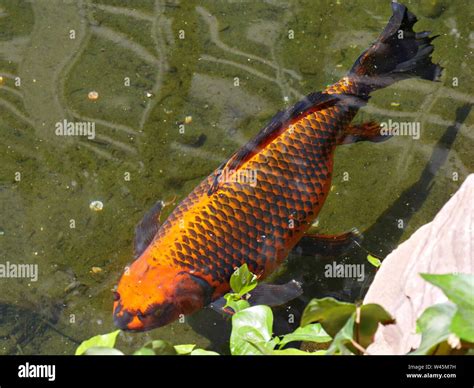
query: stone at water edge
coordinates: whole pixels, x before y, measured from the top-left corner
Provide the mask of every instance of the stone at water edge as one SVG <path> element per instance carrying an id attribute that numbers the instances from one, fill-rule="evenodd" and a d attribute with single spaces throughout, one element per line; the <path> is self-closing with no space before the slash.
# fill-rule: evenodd
<path id="1" fill-rule="evenodd" d="M 433 221 L 421 227 L 406 241 L 386 257 L 364 299 L 364 303 L 376 303 L 382 305 L 396 320 L 396 324 L 379 327 L 374 342 L 366 350 L 371 354 L 405 354 L 418 347 L 422 336 L 416 333 L 416 321 L 425 309 L 431 305 L 446 302 L 447 298 L 440 289 L 426 282 L 418 273 L 446 274 L 455 272 L 473 274 L 474 242 L 473 228 L 474 224 L 474 174 L 470 174 L 460 188 L 435 217 Z"/>

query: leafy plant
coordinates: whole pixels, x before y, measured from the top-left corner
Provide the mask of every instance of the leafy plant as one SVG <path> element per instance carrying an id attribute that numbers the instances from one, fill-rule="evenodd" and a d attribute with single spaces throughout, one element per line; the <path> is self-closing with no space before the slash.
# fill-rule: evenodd
<path id="1" fill-rule="evenodd" d="M 248 269 L 247 265 L 244 265 L 235 271 L 230 280 L 230 284 L 233 292 L 224 296 L 228 304 L 224 307 L 231 307 L 235 312 L 232 317 L 232 331 L 230 339 L 230 350 L 232 355 L 264 355 L 303 354 L 314 354 L 294 349 L 282 349 L 286 344 L 296 341 L 319 342 L 329 342 L 331 339 L 319 324 L 310 325 L 305 328 L 299 328 L 293 332 L 282 337 L 273 336 L 273 314 L 271 308 L 263 305 L 250 307 L 247 299 L 248 295 L 257 285 L 257 278 Z"/>
<path id="2" fill-rule="evenodd" d="M 159 340 L 155 340 L 149 342 L 143 347 L 133 353 L 133 355 L 218 355 L 218 353 L 201 349 L 196 349 L 196 345 L 192 344 L 180 345 L 176 345 L 174 346 L 169 343 L 165 341 Z"/>
<path id="3" fill-rule="evenodd" d="M 225 308 L 232 308 L 232 331 L 229 344 L 231 355 L 350 355 L 367 353 L 366 349 L 372 342 L 379 325 L 388 325 L 394 323 L 394 319 L 380 305 L 374 304 L 359 305 L 340 301 L 333 298 L 312 299 L 304 310 L 301 320 L 301 325 L 294 332 L 281 336 L 273 336 L 273 314 L 271 308 L 263 305 L 250 306 L 248 296 L 257 285 L 257 277 L 244 265 L 235 271 L 230 280 L 232 292 L 224 296 L 227 302 Z M 474 340 L 474 275 L 434 275 L 422 274 L 423 278 L 444 291 L 450 302 L 435 305 L 427 308 L 417 321 L 417 330 L 423 336 L 419 348 L 409 354 L 445 354 L 463 348 L 470 349 Z M 219 353 L 197 348 L 195 344 L 173 345 L 165 341 L 155 340 L 149 342 L 132 354 L 137 355 L 216 355 Z M 111 333 L 97 336 L 83 342 L 78 348 L 75 354 L 124 354 L 114 347 L 119 330 Z M 319 343 L 326 350 L 308 351 L 292 348 L 285 348 L 289 343 L 301 341 L 307 343 Z"/>
<path id="4" fill-rule="evenodd" d="M 297 341 L 320 342 L 329 342 L 331 339 L 319 324 L 309 325 L 303 328 L 299 328 L 294 332 L 281 337 L 272 336 L 273 314 L 271 310 L 268 306 L 254 306 L 238 312 L 232 318 L 232 332 L 230 340 L 230 350 L 232 355 L 262 355 L 321 354 L 325 352 L 306 352 L 295 349 L 282 349 L 282 347 L 291 342 Z"/>
<path id="5" fill-rule="evenodd" d="M 306 308 L 301 319 L 301 326 L 292 333 L 280 337 L 272 336 L 273 318 L 272 310 L 267 306 L 256 306 L 240 309 L 232 316 L 232 332 L 230 340 L 230 350 L 232 355 L 256 355 L 301 354 L 352 354 L 365 352 L 365 347 L 370 344 L 379 324 L 388 324 L 393 323 L 393 319 L 382 307 L 373 304 L 358 306 L 350 303 L 340 302 L 332 298 L 324 298 L 320 299 L 313 299 Z M 226 299 L 236 303 L 242 301 L 246 302 L 246 293 L 252 290 L 256 285 L 255 279 L 249 275 L 247 267 L 242 267 L 243 270 L 236 271 L 231 279 L 231 284 L 238 285 L 233 294 L 228 294 Z M 294 349 L 282 349 L 285 345 L 297 341 L 325 343 L 330 347 L 327 351 L 307 352 Z M 334 338 L 333 343 L 328 344 Z"/>
<path id="6" fill-rule="evenodd" d="M 231 354 L 241 355 L 271 354 L 277 342 L 276 340 L 272 339 L 273 317 L 271 309 L 267 306 L 254 306 L 245 309 L 234 314 L 232 318 L 232 331 L 230 339 L 230 348 Z"/>
<path id="7" fill-rule="evenodd" d="M 76 350 L 75 355 L 80 355 L 84 354 L 89 355 L 98 355 L 100 354 L 105 355 L 109 354 L 113 355 L 124 354 L 114 348 L 117 337 L 121 330 L 116 330 L 116 331 L 102 335 L 98 335 L 91 338 L 81 343 L 79 347 Z"/>
<path id="8" fill-rule="evenodd" d="M 218 353 L 198 348 L 194 344 L 174 345 L 162 340 L 154 340 L 147 343 L 141 348 L 135 351 L 132 355 L 138 355 L 142 356 L 151 355 L 218 355 Z M 118 330 L 113 332 L 93 337 L 81 343 L 81 344 L 77 349 L 75 355 L 123 355 L 124 353 L 118 349 L 114 348 L 117 337 L 121 330 Z"/>
<path id="9" fill-rule="evenodd" d="M 257 278 L 248 268 L 247 264 L 245 264 L 240 267 L 236 269 L 230 280 L 230 285 L 233 292 L 225 295 L 226 304 L 223 309 L 230 307 L 234 312 L 238 312 L 247 308 L 250 307 L 247 297 L 252 290 L 257 286 Z"/>
<path id="10" fill-rule="evenodd" d="M 427 308 L 417 321 L 417 332 L 422 334 L 422 339 L 419 348 L 409 354 L 447 354 L 462 348 L 471 348 L 474 341 L 474 276 L 466 274 L 420 274 L 424 279 L 442 290 L 451 302 L 442 303 L 434 305 Z"/>

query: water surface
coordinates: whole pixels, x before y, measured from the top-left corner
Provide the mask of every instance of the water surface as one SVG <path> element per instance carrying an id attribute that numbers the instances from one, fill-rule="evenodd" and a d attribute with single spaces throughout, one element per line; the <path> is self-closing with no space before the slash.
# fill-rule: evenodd
<path id="1" fill-rule="evenodd" d="M 359 55 L 379 34 L 391 14 L 389 1 L 270 0 L 266 1 L 118 0 L 1 0 L 0 5 L 0 150 L 0 262 L 39 264 L 39 281 L 0 279 L 0 354 L 70 354 L 83 339 L 112 330 L 112 291 L 125 265 L 131 261 L 134 226 L 157 199 L 180 201 L 208 174 L 262 127 L 274 113 L 312 91 L 319 90 L 341 78 Z M 435 42 L 434 60 L 446 67 L 441 83 L 407 80 L 374 94 L 369 105 L 358 114 L 357 121 L 373 119 L 418 122 L 422 126 L 420 139 L 400 135 L 383 144 L 361 143 L 337 148 L 332 192 L 319 218 L 318 230 L 323 233 L 338 233 L 356 227 L 365 233 L 364 248 L 383 257 L 422 225 L 430 221 L 473 169 L 473 118 L 467 106 L 473 102 L 473 6 L 464 1 L 424 0 L 405 2 L 418 17 L 417 30 L 428 29 L 441 36 Z M 119 346 L 128 351 L 153 338 L 212 346 L 223 351 L 226 322 L 210 310 L 188 320 L 146 333 L 121 335 Z M 309 285 L 305 297 L 332 295 L 351 301 L 361 298 L 367 285 L 350 279 L 329 281 L 322 278 L 323 264 L 313 257 L 292 257 L 284 276 L 302 276 Z M 95 123 L 95 138 L 55 135 L 55 125 L 63 120 Z M 363 263 L 367 252 L 356 248 L 340 260 Z M 103 210 L 95 213 L 88 205 L 95 200 L 103 202 Z M 99 95 L 95 101 L 87 97 L 93 90 Z M 184 133 L 179 128 L 185 120 Z"/>

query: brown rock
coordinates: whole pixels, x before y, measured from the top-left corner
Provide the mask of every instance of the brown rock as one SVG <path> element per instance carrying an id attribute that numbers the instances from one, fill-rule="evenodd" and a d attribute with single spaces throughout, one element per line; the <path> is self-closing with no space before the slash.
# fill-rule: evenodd
<path id="1" fill-rule="evenodd" d="M 444 303 L 447 299 L 441 290 L 424 281 L 419 274 L 424 273 L 442 274 L 456 272 L 473 274 L 474 240 L 473 230 L 474 222 L 474 174 L 470 174 L 459 190 L 444 206 L 436 216 L 433 221 L 421 227 L 406 241 L 385 258 L 365 298 L 363 303 L 379 303 L 396 318 L 396 324 L 380 327 L 375 336 L 375 342 L 366 350 L 371 354 L 405 354 L 419 346 L 421 338 L 416 332 L 416 321 L 425 309 L 433 304 Z"/>

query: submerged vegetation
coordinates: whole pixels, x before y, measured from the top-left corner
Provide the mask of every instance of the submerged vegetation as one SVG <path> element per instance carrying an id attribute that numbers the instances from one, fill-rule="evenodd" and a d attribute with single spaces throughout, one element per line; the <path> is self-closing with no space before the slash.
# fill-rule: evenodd
<path id="1" fill-rule="evenodd" d="M 391 325 L 395 321 L 384 308 L 377 304 L 357 304 L 342 302 L 330 297 L 312 299 L 306 307 L 301 318 L 300 326 L 293 332 L 280 336 L 273 336 L 273 314 L 270 307 L 263 305 L 251 306 L 248 300 L 251 293 L 258 284 L 256 276 L 249 271 L 246 264 L 234 271 L 230 283 L 233 291 L 225 295 L 226 303 L 224 310 L 232 315 L 232 331 L 229 342 L 230 355 L 355 355 L 370 354 L 367 348 L 374 341 L 374 337 L 379 325 Z M 425 280 L 440 288 L 448 298 L 449 302 L 433 305 L 426 309 L 417 321 L 417 331 L 422 337 L 420 346 L 409 354 L 417 355 L 448 354 L 472 354 L 474 342 L 474 301 L 472 297 L 474 286 L 474 276 L 463 274 L 420 274 Z M 218 355 L 218 353 L 198 348 L 193 344 L 173 345 L 165 341 L 153 340 L 134 352 L 133 355 Z M 120 329 L 110 333 L 93 337 L 82 343 L 76 350 L 76 355 L 120 355 L 125 354 L 114 347 Z M 300 343 L 306 346 L 288 347 Z"/>

